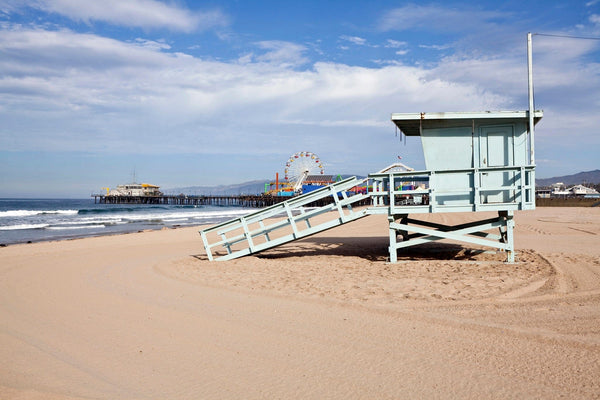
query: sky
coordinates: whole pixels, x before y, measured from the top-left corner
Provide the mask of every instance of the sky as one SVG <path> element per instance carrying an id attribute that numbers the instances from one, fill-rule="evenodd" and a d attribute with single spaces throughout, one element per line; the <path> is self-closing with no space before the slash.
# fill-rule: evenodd
<path id="1" fill-rule="evenodd" d="M 286 161 L 296 152 L 309 151 L 320 156 L 325 173 L 367 175 L 399 160 L 415 169 L 425 169 L 419 137 L 399 138 L 390 119 L 391 113 L 506 110 L 527 110 L 527 32 L 533 32 L 533 67 L 536 109 L 544 109 L 544 117 L 535 129 L 536 169 L 538 178 L 566 175 L 600 168 L 600 0 L 576 1 L 409 1 L 271 1 L 45 0 L 0 0 L 0 197 L 86 197 L 134 179 L 168 188 L 241 183 L 283 175 Z"/>

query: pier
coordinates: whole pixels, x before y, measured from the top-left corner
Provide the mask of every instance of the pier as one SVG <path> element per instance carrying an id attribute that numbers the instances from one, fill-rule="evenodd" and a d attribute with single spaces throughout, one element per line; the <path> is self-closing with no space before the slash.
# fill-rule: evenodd
<path id="1" fill-rule="evenodd" d="M 95 204 L 135 204 L 158 205 L 171 205 L 194 206 L 204 205 L 219 206 L 234 206 L 254 208 L 262 208 L 274 205 L 290 199 L 290 196 L 250 195 L 173 195 L 149 196 L 136 196 L 92 194 Z M 308 205 L 319 207 L 335 202 L 331 196 L 324 199 L 320 199 Z M 365 205 L 369 205 L 371 201 L 365 201 Z"/>

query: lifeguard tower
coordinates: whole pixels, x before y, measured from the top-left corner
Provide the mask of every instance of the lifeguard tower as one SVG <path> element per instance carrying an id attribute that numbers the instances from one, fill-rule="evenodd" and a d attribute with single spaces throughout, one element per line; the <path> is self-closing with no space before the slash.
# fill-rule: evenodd
<path id="1" fill-rule="evenodd" d="M 496 248 L 506 252 L 508 262 L 514 262 L 514 210 L 530 210 L 535 208 L 535 177 L 534 126 L 543 116 L 543 111 L 534 111 L 531 36 L 530 32 L 527 37 L 529 111 L 500 111 L 392 114 L 391 120 L 405 136 L 420 136 L 424 154 L 426 170 L 415 171 L 400 164 L 390 166 L 363 179 L 349 178 L 248 215 L 200 231 L 209 260 L 226 260 L 262 251 L 373 214 L 386 214 L 389 222 L 389 262 L 396 262 L 398 250 L 437 240 L 447 239 Z M 451 226 L 410 218 L 413 214 L 485 211 L 497 213 L 497 217 Z M 304 205 L 329 196 L 334 200 L 329 205 L 307 211 Z M 354 211 L 353 206 L 367 197 L 372 199 L 372 206 Z M 366 182 L 371 189 L 366 194 L 349 190 Z M 213 256 L 213 250 L 223 250 L 227 253 Z"/>
<path id="2" fill-rule="evenodd" d="M 399 249 L 441 239 L 450 239 L 498 248 L 507 252 L 507 261 L 514 262 L 513 217 L 515 210 L 535 209 L 535 168 L 531 161 L 532 149 L 531 136 L 528 132 L 529 116 L 527 111 L 500 111 L 496 112 L 468 112 L 392 114 L 392 120 L 402 133 L 408 136 L 420 136 L 427 170 L 398 172 L 392 170 L 368 175 L 373 181 L 373 206 L 369 210 L 370 214 L 387 213 L 389 222 L 390 248 L 390 261 L 395 263 Z M 457 226 L 447 226 L 410 218 L 409 214 L 460 212 L 476 212 L 491 211 L 498 213 L 499 217 Z M 535 125 L 542 117 L 542 111 L 536 111 L 533 116 Z M 498 227 L 498 234 L 485 232 Z"/>
<path id="3" fill-rule="evenodd" d="M 400 164 L 390 166 L 363 179 L 349 178 L 250 214 L 200 231 L 209 260 L 226 260 L 252 254 L 338 226 L 372 214 L 387 214 L 389 223 L 389 262 L 397 262 L 397 252 L 401 249 L 437 240 L 448 239 L 496 248 L 507 252 L 507 262 L 514 262 L 513 218 L 515 210 L 535 209 L 535 167 L 532 161 L 533 149 L 529 111 L 499 111 L 495 112 L 468 112 L 392 114 L 392 121 L 406 136 L 420 136 L 426 165 L 424 171 L 415 171 Z M 411 218 L 410 214 L 496 211 L 498 216 L 456 226 L 449 226 Z M 328 196 L 334 198 L 331 204 L 306 211 L 305 205 Z M 352 206 L 368 197 L 372 199 L 371 207 L 354 210 Z M 366 193 L 349 192 L 351 188 L 365 183 L 372 189 Z M 533 125 L 542 118 L 543 111 L 536 111 L 532 115 Z M 226 254 L 214 254 L 220 249 Z"/>

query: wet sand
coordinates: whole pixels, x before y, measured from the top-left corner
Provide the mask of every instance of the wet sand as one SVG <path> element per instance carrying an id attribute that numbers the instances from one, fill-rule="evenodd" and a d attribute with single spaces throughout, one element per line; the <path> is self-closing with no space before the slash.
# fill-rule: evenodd
<path id="1" fill-rule="evenodd" d="M 262 399 L 545 398 L 600 399 L 600 208 L 542 208 L 516 214 L 515 242 L 518 263 L 504 264 L 505 254 L 449 241 L 436 242 L 399 253 L 399 264 L 387 264 L 387 222 L 384 216 L 371 216 L 294 243 L 253 256 L 225 262 L 208 262 L 196 227 L 105 237 L 0 247 L 0 399 Z M 455 225 L 474 218 L 468 214 L 423 215 L 423 218 Z"/>

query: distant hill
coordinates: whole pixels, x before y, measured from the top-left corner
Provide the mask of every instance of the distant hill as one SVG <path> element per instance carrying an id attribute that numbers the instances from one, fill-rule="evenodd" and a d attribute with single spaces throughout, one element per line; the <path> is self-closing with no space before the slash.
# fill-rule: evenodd
<path id="1" fill-rule="evenodd" d="M 164 194 L 176 195 L 180 194 L 193 195 L 254 195 L 264 193 L 265 185 L 273 181 L 265 179 L 266 180 L 257 180 L 245 182 L 237 184 L 212 186 L 195 186 L 172 188 L 163 190 Z M 353 176 L 361 177 L 357 175 L 341 175 L 343 179 Z"/>
<path id="2" fill-rule="evenodd" d="M 164 193 L 169 194 L 179 194 L 181 193 L 189 195 L 235 195 L 248 194 L 252 195 L 264 192 L 265 183 L 270 182 L 267 180 L 257 180 L 236 184 L 212 186 L 192 186 L 168 189 L 164 190 Z"/>
<path id="3" fill-rule="evenodd" d="M 536 178 L 536 186 L 549 186 L 555 183 L 561 182 L 568 186 L 586 183 L 587 184 L 600 184 L 600 170 L 597 169 L 592 171 L 580 172 L 576 174 L 542 179 Z"/>

